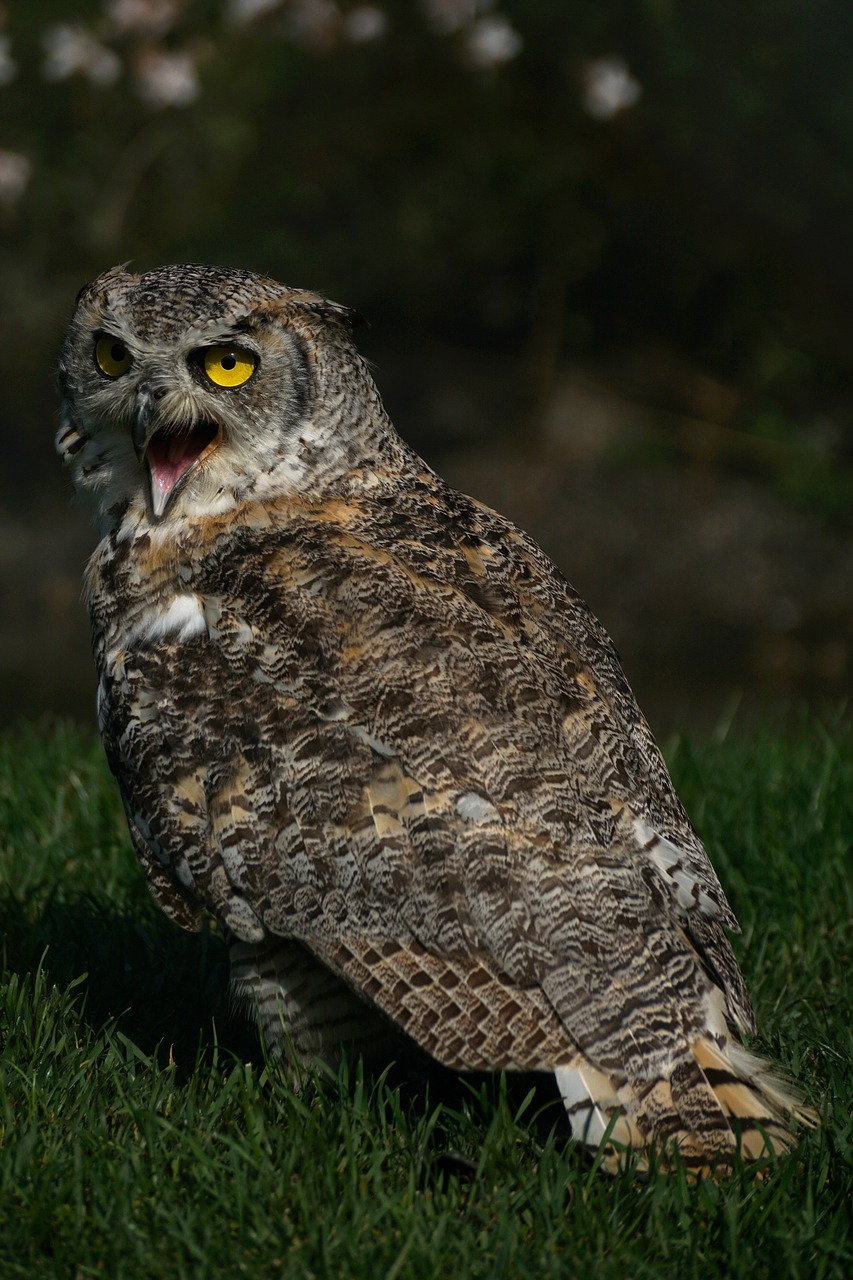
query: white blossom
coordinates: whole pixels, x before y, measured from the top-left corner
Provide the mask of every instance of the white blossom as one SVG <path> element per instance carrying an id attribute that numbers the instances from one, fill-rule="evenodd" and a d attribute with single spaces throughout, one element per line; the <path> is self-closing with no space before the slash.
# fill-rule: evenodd
<path id="1" fill-rule="evenodd" d="M 99 88 L 106 88 L 116 83 L 121 74 L 122 64 L 117 54 L 103 45 L 85 28 L 58 24 L 48 28 L 42 37 L 45 56 L 42 72 L 45 79 L 54 82 L 62 81 L 77 73 L 81 73 Z"/>
<path id="2" fill-rule="evenodd" d="M 381 38 L 386 34 L 388 27 L 388 18 L 383 10 L 372 4 L 360 4 L 353 9 L 344 17 L 344 32 L 347 38 L 354 43 L 366 43 Z"/>
<path id="3" fill-rule="evenodd" d="M 479 15 L 493 8 L 492 0 L 420 0 L 429 24 L 437 34 L 452 34 L 461 30 L 473 21 Z"/>
<path id="4" fill-rule="evenodd" d="M 257 18 L 273 11 L 281 6 L 283 0 L 229 0 L 226 11 L 226 16 L 229 21 L 236 25 L 248 24 Z"/>
<path id="5" fill-rule="evenodd" d="M 465 44 L 467 60 L 473 65 L 483 68 L 492 68 L 503 64 L 513 59 L 520 53 L 523 43 L 522 38 L 507 19 L 499 14 L 478 19 L 467 33 Z"/>
<path id="6" fill-rule="evenodd" d="M 174 27 L 178 14 L 178 6 L 175 0 L 106 0 L 106 14 L 111 31 L 117 35 L 138 34 L 152 36 L 161 36 Z"/>
<path id="7" fill-rule="evenodd" d="M 636 104 L 642 94 L 642 86 L 630 73 L 624 60 L 619 57 L 607 57 L 590 62 L 584 69 L 582 76 L 583 85 L 582 104 L 585 111 L 595 119 L 602 121 L 610 120 L 620 112 Z"/>
<path id="8" fill-rule="evenodd" d="M 147 49 L 140 55 L 134 68 L 138 93 L 143 100 L 153 107 L 158 108 L 188 106 L 197 99 L 200 93 L 200 82 L 196 66 L 192 57 L 187 52 L 172 52 L 156 49 Z"/>
<path id="9" fill-rule="evenodd" d="M 338 5 L 331 0 L 293 0 L 289 7 L 289 27 L 290 35 L 296 43 L 318 50 L 329 48 L 334 44 L 341 25 L 341 13 Z"/>
<path id="10" fill-rule="evenodd" d="M 33 172 L 33 166 L 29 158 L 22 154 L 7 150 L 0 150 L 0 203 L 10 207 L 16 204 L 25 191 Z"/>

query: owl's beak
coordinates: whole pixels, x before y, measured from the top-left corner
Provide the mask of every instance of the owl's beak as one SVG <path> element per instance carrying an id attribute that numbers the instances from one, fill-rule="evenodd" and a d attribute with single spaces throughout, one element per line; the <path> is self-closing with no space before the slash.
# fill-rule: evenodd
<path id="1" fill-rule="evenodd" d="M 161 397 L 148 384 L 144 383 L 137 388 L 131 419 L 131 439 L 138 458 L 142 461 L 149 439 L 157 428 L 157 406 Z"/>
<path id="2" fill-rule="evenodd" d="M 163 515 L 189 473 L 214 444 L 220 435 L 219 423 L 205 419 L 189 426 L 160 421 L 157 409 L 158 396 L 143 384 L 138 391 L 131 424 L 131 439 L 140 462 L 144 464 L 148 483 L 149 502 L 154 516 L 158 519 Z"/>

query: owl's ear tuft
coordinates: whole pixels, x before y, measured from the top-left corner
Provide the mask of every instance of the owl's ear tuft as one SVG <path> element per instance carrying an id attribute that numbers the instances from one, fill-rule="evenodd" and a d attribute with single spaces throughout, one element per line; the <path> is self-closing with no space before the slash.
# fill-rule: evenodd
<path id="1" fill-rule="evenodd" d="M 310 291 L 289 289 L 280 300 L 262 303 L 252 311 L 252 320 L 259 321 L 292 318 L 306 320 L 316 319 L 328 324 L 338 325 L 348 331 L 358 327 L 367 326 L 368 322 L 360 312 Z"/>
<path id="2" fill-rule="evenodd" d="M 75 309 L 79 306 L 82 300 L 98 291 L 112 279 L 116 279 L 121 276 L 126 276 L 130 274 L 128 270 L 131 259 L 110 268 L 92 280 L 81 286 L 77 293 L 75 300 Z"/>
<path id="3" fill-rule="evenodd" d="M 342 323 L 349 329 L 368 327 L 369 323 L 365 317 L 357 309 L 340 304 L 330 300 L 320 298 L 317 306 L 312 308 L 316 313 L 325 319 Z"/>

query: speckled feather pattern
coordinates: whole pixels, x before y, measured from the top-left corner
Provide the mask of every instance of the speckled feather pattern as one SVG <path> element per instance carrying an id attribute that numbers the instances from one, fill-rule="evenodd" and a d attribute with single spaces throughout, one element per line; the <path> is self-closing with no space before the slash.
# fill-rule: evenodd
<path id="1" fill-rule="evenodd" d="M 100 727 L 141 864 L 162 907 L 187 928 L 209 909 L 234 938 L 234 982 L 257 1002 L 269 1041 L 285 1038 L 296 1059 L 333 1058 L 341 1044 L 375 1041 L 379 1025 L 398 1028 L 441 1062 L 459 1069 L 557 1070 L 575 1136 L 595 1147 L 609 1121 L 614 1139 L 640 1152 L 675 1139 L 686 1162 L 701 1172 L 732 1152 L 734 1113 L 744 1135 L 760 1123 L 779 1149 L 789 1144 L 781 1113 L 799 1108 L 788 1095 L 735 1065 L 740 1033 L 753 1027 L 748 996 L 726 935 L 736 922 L 602 627 L 543 552 L 510 522 L 443 483 L 396 435 L 351 340 L 346 309 L 248 273 L 182 265 L 137 277 L 116 269 L 82 293 L 60 364 L 65 409 L 57 443 L 103 534 L 85 579 L 98 669 Z M 123 442 L 140 378 L 160 378 L 169 430 L 213 415 L 223 434 L 209 461 L 203 457 L 162 520 L 150 514 L 139 460 Z M 189 352 L 224 338 L 254 342 L 261 363 L 240 394 L 214 394 L 185 378 Z M 126 387 L 100 386 L 90 371 L 93 334 L 118 331 L 135 356 Z M 765 1144 L 744 1140 L 744 1153 L 760 1155 Z"/>

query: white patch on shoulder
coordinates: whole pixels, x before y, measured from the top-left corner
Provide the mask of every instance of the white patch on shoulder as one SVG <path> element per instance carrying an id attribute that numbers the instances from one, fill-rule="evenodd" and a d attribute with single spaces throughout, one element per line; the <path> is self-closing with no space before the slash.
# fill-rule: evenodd
<path id="1" fill-rule="evenodd" d="M 705 885 L 689 862 L 685 852 L 668 839 L 660 835 L 641 818 L 634 820 L 635 835 L 641 847 L 649 856 L 657 871 L 672 885 L 678 905 L 688 910 L 699 908 L 706 916 L 719 917 L 721 913 L 718 903 L 710 896 Z"/>
<path id="2" fill-rule="evenodd" d="M 488 800 L 475 792 L 469 792 L 460 796 L 456 803 L 456 812 L 462 820 L 478 825 L 493 821 L 499 818 L 498 809 Z"/>
<path id="3" fill-rule="evenodd" d="M 392 758 L 396 756 L 396 751 L 391 746 L 370 734 L 363 726 L 355 725 L 350 727 L 350 731 L 355 738 L 366 745 L 377 754 L 384 758 Z"/>
<path id="4" fill-rule="evenodd" d="M 318 712 L 321 719 L 326 722 L 347 721 L 354 713 L 354 709 L 344 700 L 340 698 L 333 698 L 328 701 Z"/>
<path id="5" fill-rule="evenodd" d="M 109 705 L 109 689 L 106 675 L 102 674 L 99 680 L 96 695 L 96 712 L 99 731 L 103 736 L 105 732 L 108 721 L 110 708 Z"/>
<path id="6" fill-rule="evenodd" d="M 232 638 L 235 643 L 240 644 L 247 644 L 252 642 L 255 637 L 254 631 L 250 624 L 241 619 L 237 619 Z"/>
<path id="7" fill-rule="evenodd" d="M 184 888 L 192 891 L 195 887 L 195 882 L 188 862 L 185 857 L 181 857 L 172 868 L 177 879 Z"/>
<path id="8" fill-rule="evenodd" d="M 168 637 L 183 642 L 199 634 L 208 634 L 208 628 L 201 599 L 195 594 L 181 594 L 173 597 L 167 606 L 152 607 L 145 611 L 140 619 L 131 629 L 125 641 L 126 648 L 136 644 L 145 644 Z"/>

